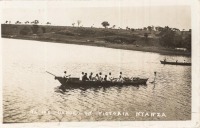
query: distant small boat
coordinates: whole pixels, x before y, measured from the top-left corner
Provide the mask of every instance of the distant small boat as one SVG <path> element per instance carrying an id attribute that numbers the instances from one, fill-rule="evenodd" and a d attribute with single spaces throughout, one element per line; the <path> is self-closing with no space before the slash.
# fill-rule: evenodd
<path id="1" fill-rule="evenodd" d="M 170 62 L 164 61 L 160 61 L 162 65 L 163 64 L 176 65 L 190 66 L 191 66 L 191 63 L 181 62 Z"/>

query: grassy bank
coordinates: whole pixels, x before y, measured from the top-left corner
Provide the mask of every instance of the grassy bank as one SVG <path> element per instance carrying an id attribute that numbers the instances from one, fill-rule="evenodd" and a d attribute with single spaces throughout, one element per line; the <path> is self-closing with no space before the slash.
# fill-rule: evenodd
<path id="1" fill-rule="evenodd" d="M 23 39 L 28 40 L 33 40 L 49 42 L 60 43 L 74 44 L 83 45 L 88 45 L 95 46 L 112 48 L 121 49 L 141 51 L 150 52 L 154 52 L 162 54 L 171 55 L 179 55 L 190 56 L 192 52 L 186 51 L 180 51 L 176 50 L 173 48 L 167 48 L 160 45 L 159 38 L 159 33 L 158 31 L 154 31 L 148 32 L 150 31 L 137 30 L 133 31 L 121 29 L 115 29 L 93 28 L 80 27 L 60 26 L 55 26 L 39 25 L 38 24 L 36 28 L 33 28 L 33 25 L 18 25 L 2 24 L 2 37 L 5 38 Z M 146 33 L 148 33 L 148 37 L 143 36 Z M 36 33 L 38 34 L 32 34 L 34 33 L 32 32 Z M 33 31 L 38 31 L 36 32 Z"/>

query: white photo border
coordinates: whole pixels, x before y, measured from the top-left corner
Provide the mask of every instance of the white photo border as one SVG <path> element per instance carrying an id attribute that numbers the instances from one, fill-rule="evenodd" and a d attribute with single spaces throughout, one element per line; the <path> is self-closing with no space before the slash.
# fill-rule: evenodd
<path id="1" fill-rule="evenodd" d="M 157 128 L 164 127 L 162 128 L 169 127 L 174 127 L 181 128 L 183 127 L 188 128 L 192 127 L 196 128 L 200 127 L 200 71 L 200 0 L 144 0 L 118 0 L 114 1 L 109 0 L 107 1 L 87 0 L 64 1 L 61 0 L 57 1 L 28 1 L 32 3 L 34 8 L 35 3 L 40 2 L 47 4 L 52 3 L 56 4 L 60 6 L 63 6 L 62 2 L 68 2 L 70 6 L 98 6 L 96 7 L 103 6 L 112 6 L 113 3 L 115 5 L 130 6 L 134 3 L 134 6 L 154 6 L 181 5 L 186 5 L 191 6 L 192 17 L 191 21 L 192 31 L 192 86 L 191 84 L 192 90 L 192 110 L 191 114 L 192 119 L 188 121 L 119 121 L 115 121 L 109 122 L 111 121 L 89 122 L 66 122 L 44 123 L 27 123 L 5 124 L 2 123 L 3 119 L 3 115 L 2 92 L 2 76 L 3 78 L 2 69 L 2 56 L 0 58 L 0 72 L 1 70 L 0 79 L 0 94 L 1 92 L 0 101 L 1 105 L 0 107 L 1 119 L 1 123 L 0 128 L 20 128 L 39 127 L 43 128 L 50 127 L 48 128 L 61 127 L 85 127 L 85 128 L 89 127 L 93 128 L 94 127 L 102 128 L 119 127 L 127 128 L 132 127 L 142 128 L 147 127 L 159 127 Z M 2 15 L 2 9 L 7 5 L 12 2 L 12 6 L 19 7 L 29 3 L 26 1 L 20 1 L 0 1 L 0 15 Z M 2 42 L 0 46 L 1 55 L 2 53 Z"/>

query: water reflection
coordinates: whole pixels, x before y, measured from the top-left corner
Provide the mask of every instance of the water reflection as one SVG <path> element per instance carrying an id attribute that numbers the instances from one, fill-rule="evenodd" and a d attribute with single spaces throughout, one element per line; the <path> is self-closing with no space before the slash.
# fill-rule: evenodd
<path id="1" fill-rule="evenodd" d="M 62 92 L 62 93 L 71 91 L 79 89 L 80 90 L 84 92 L 88 90 L 91 90 L 95 92 L 99 92 L 99 90 L 102 90 L 103 92 L 107 92 L 105 91 L 112 89 L 110 90 L 114 89 L 117 90 L 118 93 L 120 93 L 122 88 L 126 88 L 126 87 L 128 88 L 129 86 L 131 87 L 135 87 L 133 88 L 139 89 L 139 87 L 146 88 L 147 88 L 147 84 L 133 85 L 130 84 L 130 85 L 113 85 L 107 86 L 109 85 L 103 86 L 104 85 L 92 87 L 93 86 L 81 86 L 80 84 L 80 87 L 75 86 L 71 85 L 73 86 L 69 85 L 71 86 L 63 85 L 61 85 L 55 88 L 54 87 L 55 92 L 59 92 L 58 93 Z M 154 84 L 155 86 L 155 83 Z"/>

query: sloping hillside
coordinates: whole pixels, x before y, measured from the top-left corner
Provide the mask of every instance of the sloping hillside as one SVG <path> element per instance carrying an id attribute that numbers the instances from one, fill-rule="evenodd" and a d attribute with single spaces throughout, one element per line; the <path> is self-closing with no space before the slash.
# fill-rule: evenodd
<path id="1" fill-rule="evenodd" d="M 185 53 L 187 52 L 177 51 L 173 49 L 175 48 L 163 46 L 161 42 L 161 36 L 162 38 L 161 32 L 152 30 L 153 31 L 143 30 L 133 30 L 115 29 L 95 28 L 79 27 L 63 26 L 59 26 L 37 25 L 25 25 L 7 24 L 3 24 L 1 25 L 2 29 L 2 37 L 9 38 L 23 39 L 34 40 L 45 41 L 59 43 L 70 43 L 84 45 L 88 45 L 101 46 L 121 49 L 136 50 L 152 52 L 167 53 L 186 54 L 190 54 L 190 52 Z M 183 35 L 187 36 L 187 33 Z"/>

